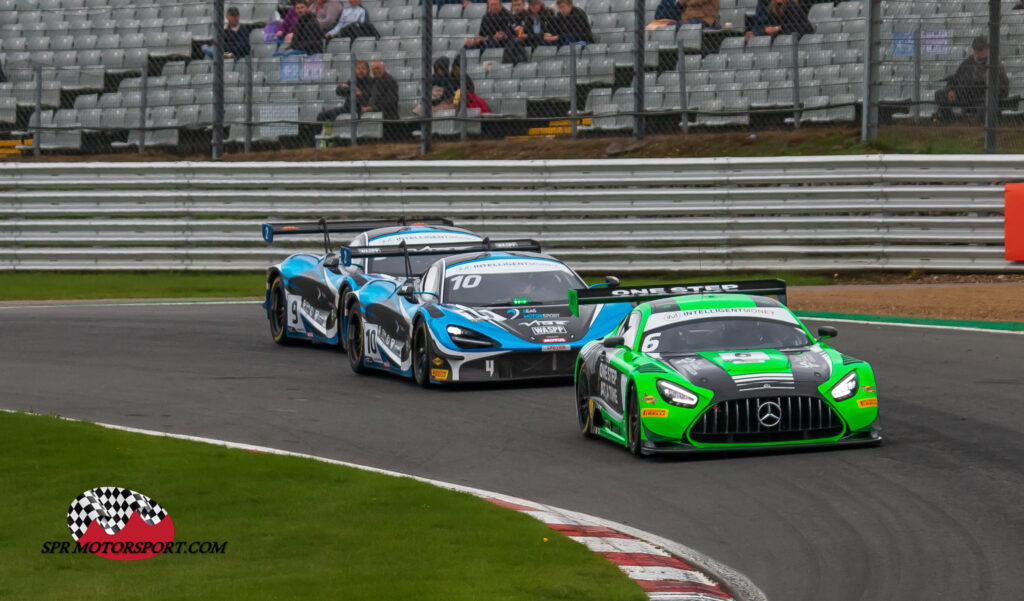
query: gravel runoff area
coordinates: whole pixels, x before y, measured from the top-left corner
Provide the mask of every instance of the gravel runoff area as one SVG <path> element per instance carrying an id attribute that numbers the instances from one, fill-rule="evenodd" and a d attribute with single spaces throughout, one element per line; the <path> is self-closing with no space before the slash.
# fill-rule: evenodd
<path id="1" fill-rule="evenodd" d="M 1008 321 L 1024 321 L 1024 281 L 1015 280 L 1001 283 L 948 283 L 889 285 L 884 284 L 858 285 L 810 286 L 790 288 L 788 303 L 791 309 L 798 310 L 963 320 Z"/>

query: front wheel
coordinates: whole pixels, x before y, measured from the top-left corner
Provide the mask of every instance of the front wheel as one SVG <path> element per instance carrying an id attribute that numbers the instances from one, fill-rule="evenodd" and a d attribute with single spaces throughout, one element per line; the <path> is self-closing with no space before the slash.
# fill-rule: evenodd
<path id="1" fill-rule="evenodd" d="M 425 322 L 420 322 L 416 329 L 413 341 L 412 358 L 413 377 L 416 383 L 424 388 L 429 387 L 430 383 L 429 365 L 430 343 L 429 335 Z"/>
<path id="2" fill-rule="evenodd" d="M 637 457 L 642 457 L 641 436 L 641 422 L 636 389 L 631 385 L 627 396 L 628 448 L 630 453 Z"/>
<path id="3" fill-rule="evenodd" d="M 594 406 L 589 394 L 589 384 L 585 373 L 582 368 L 577 376 L 576 387 L 576 403 L 577 407 L 578 423 L 581 434 L 586 438 L 591 439 L 596 438 L 593 427 L 594 411 Z"/>
<path id="4" fill-rule="evenodd" d="M 350 366 L 353 372 L 357 374 L 363 374 L 368 371 L 364 363 L 364 334 L 360 316 L 356 310 L 349 315 L 346 339 L 347 354 Z"/>
<path id="5" fill-rule="evenodd" d="M 271 334 L 275 343 L 283 345 L 293 344 L 293 340 L 287 336 L 287 301 L 282 278 L 278 275 L 273 281 L 271 285 L 269 303 L 268 317 Z"/>

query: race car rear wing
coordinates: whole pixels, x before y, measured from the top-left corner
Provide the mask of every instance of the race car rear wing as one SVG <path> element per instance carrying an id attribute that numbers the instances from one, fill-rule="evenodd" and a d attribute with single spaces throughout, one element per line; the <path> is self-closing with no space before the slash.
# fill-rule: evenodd
<path id="1" fill-rule="evenodd" d="M 326 252 L 330 252 L 329 247 L 329 233 L 358 233 L 381 228 L 408 225 L 437 225 L 452 226 L 453 222 L 449 219 L 434 219 L 412 220 L 401 219 L 393 220 L 336 220 L 330 221 L 323 218 L 316 221 L 284 222 L 276 223 L 264 223 L 261 228 L 263 238 L 268 244 L 273 242 L 276 235 L 324 234 L 325 240 Z"/>
<path id="2" fill-rule="evenodd" d="M 574 315 L 578 315 L 578 307 L 582 304 L 601 304 L 621 302 L 642 302 L 684 295 L 703 294 L 733 293 L 777 296 L 782 304 L 786 305 L 786 285 L 784 280 L 779 279 L 705 283 L 686 283 L 662 285 L 618 287 L 605 287 L 569 290 L 569 309 Z"/>
<path id="3" fill-rule="evenodd" d="M 404 241 L 398 245 L 393 246 L 353 247 L 340 247 L 340 261 L 342 265 L 350 266 L 353 259 L 364 258 L 404 256 L 406 260 L 407 277 L 412 277 L 411 268 L 409 257 L 431 255 L 443 256 L 474 252 L 503 251 L 518 251 L 541 252 L 540 242 L 530 239 L 494 240 L 486 238 L 481 241 L 477 241 L 461 243 L 436 243 L 412 245 L 407 245 Z"/>

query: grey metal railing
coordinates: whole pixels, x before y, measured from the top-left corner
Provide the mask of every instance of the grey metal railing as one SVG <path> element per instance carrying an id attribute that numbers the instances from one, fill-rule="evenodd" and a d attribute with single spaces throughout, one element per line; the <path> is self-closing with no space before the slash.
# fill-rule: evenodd
<path id="1" fill-rule="evenodd" d="M 1004 260 L 1003 185 L 1024 179 L 1024 156 L 854 156 L 745 159 L 570 161 L 281 163 L 43 163 L 0 165 L 0 269 L 181 269 L 214 270 L 261 269 L 300 247 L 317 248 L 317 239 L 284 240 L 270 248 L 261 241 L 258 225 L 268 219 L 452 217 L 456 224 L 490 236 L 527 236 L 539 239 L 548 251 L 587 272 L 767 270 L 907 270 L 1024 272 L 1024 265 Z"/>

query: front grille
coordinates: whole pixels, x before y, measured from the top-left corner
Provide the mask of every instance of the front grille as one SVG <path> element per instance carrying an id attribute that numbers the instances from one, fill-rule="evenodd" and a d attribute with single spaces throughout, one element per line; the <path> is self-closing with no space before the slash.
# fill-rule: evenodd
<path id="1" fill-rule="evenodd" d="M 539 352 L 514 352 L 496 357 L 495 364 L 501 378 L 517 378 L 563 376 L 571 376 L 575 365 L 577 351 Z"/>
<path id="2" fill-rule="evenodd" d="M 806 396 L 777 396 L 773 397 L 756 397 L 724 401 L 712 405 L 700 416 L 691 428 L 689 434 L 692 441 L 700 443 L 719 444 L 787 442 L 834 437 L 842 433 L 844 426 L 829 404 L 821 398 Z"/>

